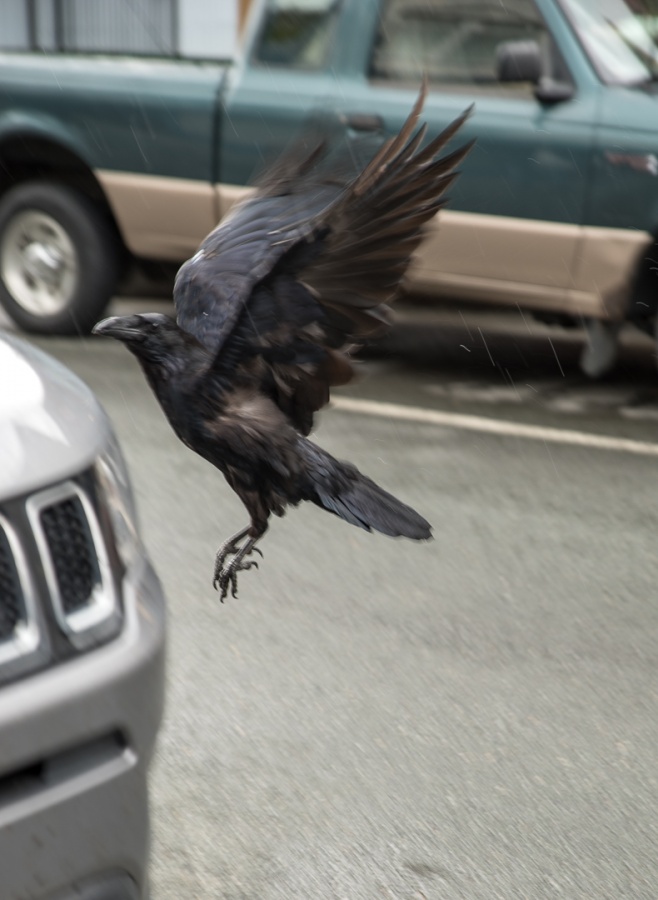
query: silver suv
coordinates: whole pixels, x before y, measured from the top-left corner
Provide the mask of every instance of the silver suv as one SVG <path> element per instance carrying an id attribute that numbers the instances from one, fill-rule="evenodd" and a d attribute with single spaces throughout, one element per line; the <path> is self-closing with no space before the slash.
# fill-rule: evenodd
<path id="1" fill-rule="evenodd" d="M 0 896 L 5 900 L 142 900 L 148 895 L 147 872 L 148 836 L 147 773 L 163 708 L 164 600 L 161 587 L 140 542 L 127 472 L 110 423 L 89 389 L 67 369 L 36 349 L 10 335 L 0 336 Z"/>

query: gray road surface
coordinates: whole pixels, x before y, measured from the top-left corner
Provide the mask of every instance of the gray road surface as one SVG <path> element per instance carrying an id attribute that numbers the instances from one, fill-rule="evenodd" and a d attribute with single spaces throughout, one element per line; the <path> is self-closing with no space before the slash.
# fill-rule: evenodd
<path id="1" fill-rule="evenodd" d="M 240 597 L 221 606 L 210 584 L 214 551 L 221 540 L 246 522 L 241 505 L 210 466 L 195 457 L 174 439 L 128 353 L 108 340 L 38 342 L 67 362 L 97 391 L 116 424 L 129 458 L 147 540 L 170 600 L 169 701 L 154 774 L 153 900 L 289 900 L 438 900 L 654 898 L 658 896 L 658 619 L 656 592 L 658 457 L 526 438 L 511 431 L 507 436 L 335 410 L 325 413 L 316 440 L 340 457 L 348 458 L 425 514 L 435 525 L 435 541 L 424 546 L 367 535 L 309 506 L 276 521 L 263 543 L 261 569 L 241 576 Z M 555 338 L 556 357 L 542 333 L 504 337 L 484 330 L 499 365 L 491 365 L 475 330 L 453 323 L 453 332 L 410 323 L 389 347 L 391 359 L 372 358 L 352 395 L 524 423 L 658 442 L 658 383 L 651 344 L 604 384 L 584 385 L 575 368 L 577 349 L 570 338 Z"/>

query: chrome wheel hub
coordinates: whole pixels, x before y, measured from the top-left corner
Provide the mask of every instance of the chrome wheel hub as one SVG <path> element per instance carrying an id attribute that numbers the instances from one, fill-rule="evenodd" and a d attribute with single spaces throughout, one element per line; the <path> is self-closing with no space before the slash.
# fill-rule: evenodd
<path id="1" fill-rule="evenodd" d="M 54 218 L 40 211 L 27 210 L 17 214 L 10 222 L 5 230 L 0 247 L 0 274 L 14 301 L 30 314 L 45 317 L 54 315 L 65 309 L 72 299 L 78 282 L 79 264 L 75 248 L 67 232 Z"/>

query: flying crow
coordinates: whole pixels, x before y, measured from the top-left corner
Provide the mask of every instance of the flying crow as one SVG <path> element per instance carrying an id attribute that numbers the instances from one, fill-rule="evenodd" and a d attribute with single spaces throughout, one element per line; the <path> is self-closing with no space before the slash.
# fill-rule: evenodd
<path id="1" fill-rule="evenodd" d="M 423 148 L 426 127 L 417 127 L 426 91 L 425 85 L 400 134 L 386 141 L 361 172 L 349 180 L 329 163 L 327 143 L 303 142 L 277 162 L 250 198 L 234 208 L 205 239 L 196 254 L 179 269 L 174 288 L 176 320 L 158 313 L 111 318 L 98 323 L 93 332 L 121 340 L 137 358 L 174 432 L 189 447 L 217 467 L 247 508 L 251 523 L 220 546 L 216 556 L 213 583 L 224 600 L 229 590 L 237 597 L 237 573 L 258 565 L 250 556 L 267 529 L 270 515 L 282 516 L 287 508 L 306 500 L 365 530 L 424 541 L 432 536 L 429 522 L 347 463 L 339 461 L 307 439 L 315 413 L 329 401 L 330 387 L 348 382 L 354 373 L 349 358 L 350 348 L 381 329 L 387 320 L 387 303 L 394 298 L 428 220 L 436 214 L 470 144 L 439 158 L 438 154 L 464 123 L 468 110 Z"/>

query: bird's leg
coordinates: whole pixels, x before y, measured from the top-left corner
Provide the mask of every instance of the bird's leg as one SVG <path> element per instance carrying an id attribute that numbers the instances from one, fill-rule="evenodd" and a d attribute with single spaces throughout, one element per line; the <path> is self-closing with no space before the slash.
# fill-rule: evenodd
<path id="1" fill-rule="evenodd" d="M 216 583 L 222 570 L 225 559 L 230 555 L 238 553 L 242 539 L 246 537 L 250 529 L 249 525 L 224 541 L 218 549 L 215 558 L 213 585 L 217 587 Z"/>
<path id="2" fill-rule="evenodd" d="M 255 560 L 244 562 L 245 557 L 254 551 L 262 556 L 262 552 L 255 545 L 265 531 L 258 529 L 260 533 L 254 534 L 254 526 L 250 525 L 234 535 L 222 544 L 216 553 L 213 581 L 214 588 L 220 591 L 220 600 L 223 602 L 227 595 L 230 587 L 232 596 L 237 598 L 237 572 L 259 567 Z M 226 558 L 231 555 L 234 557 L 225 565 Z M 249 534 L 244 544 L 240 545 L 240 541 Z"/>

